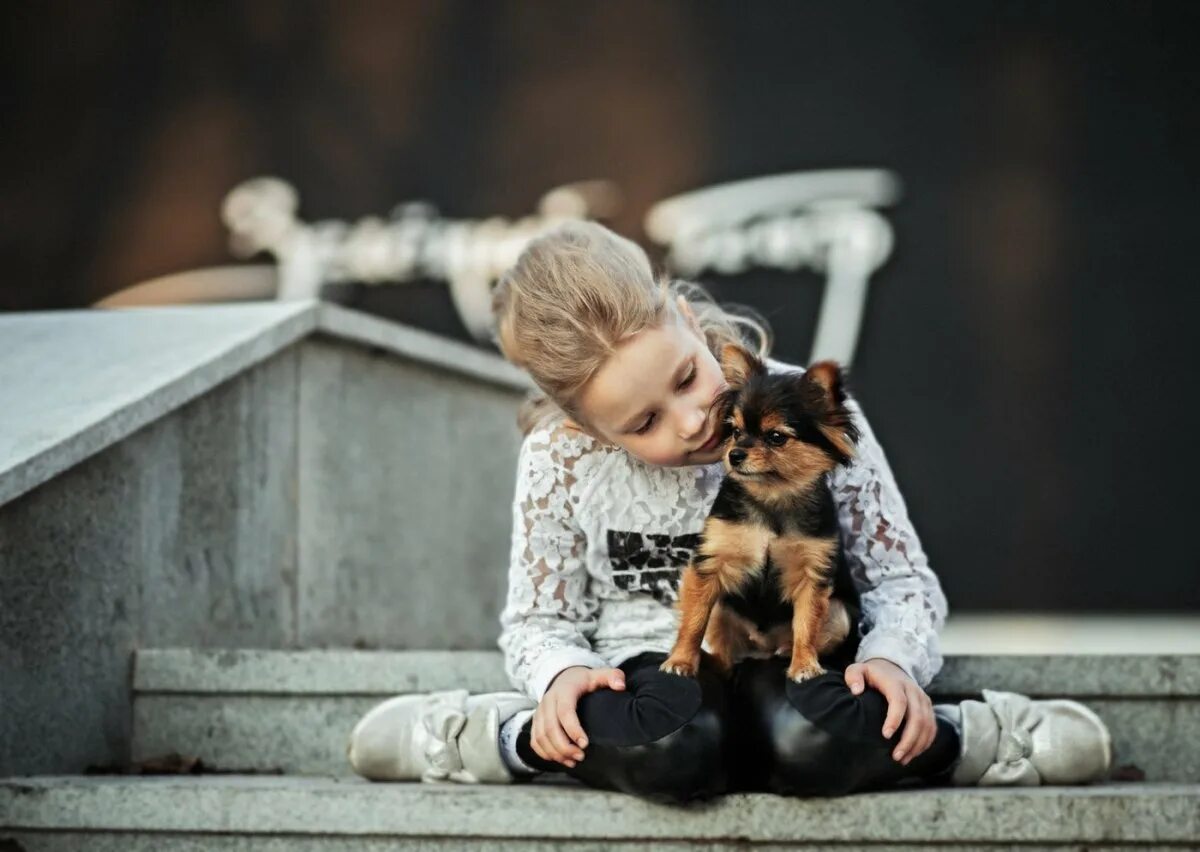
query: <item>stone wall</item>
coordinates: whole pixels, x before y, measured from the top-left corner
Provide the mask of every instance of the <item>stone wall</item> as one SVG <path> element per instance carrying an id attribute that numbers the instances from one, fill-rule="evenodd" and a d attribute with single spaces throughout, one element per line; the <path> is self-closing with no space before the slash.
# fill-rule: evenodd
<path id="1" fill-rule="evenodd" d="M 494 648 L 507 558 L 515 461 L 520 439 L 514 423 L 519 391 L 330 337 L 307 337 L 1 507 L 0 512 L 0 775 L 69 772 L 122 763 L 130 754 L 130 654 L 137 647 L 298 647 Z"/>

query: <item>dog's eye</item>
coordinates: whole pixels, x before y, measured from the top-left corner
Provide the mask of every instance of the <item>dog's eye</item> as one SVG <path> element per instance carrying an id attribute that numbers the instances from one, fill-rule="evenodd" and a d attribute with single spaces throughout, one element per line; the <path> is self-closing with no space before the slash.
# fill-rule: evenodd
<path id="1" fill-rule="evenodd" d="M 741 430 L 738 427 L 734 426 L 731 429 L 731 437 L 735 440 L 739 438 L 741 434 Z"/>
<path id="2" fill-rule="evenodd" d="M 786 443 L 788 439 L 787 435 L 778 431 L 770 431 L 766 437 L 769 444 L 773 446 L 781 446 Z"/>

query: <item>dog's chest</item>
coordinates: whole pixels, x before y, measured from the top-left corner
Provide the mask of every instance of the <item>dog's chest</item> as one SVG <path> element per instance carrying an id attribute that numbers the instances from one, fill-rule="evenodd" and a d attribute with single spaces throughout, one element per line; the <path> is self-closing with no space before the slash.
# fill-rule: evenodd
<path id="1" fill-rule="evenodd" d="M 736 593 L 728 593 L 722 596 L 721 604 L 749 621 L 764 632 L 770 626 L 791 620 L 793 611 L 792 603 L 783 599 L 778 568 L 768 557 L 763 568 L 747 578 Z"/>

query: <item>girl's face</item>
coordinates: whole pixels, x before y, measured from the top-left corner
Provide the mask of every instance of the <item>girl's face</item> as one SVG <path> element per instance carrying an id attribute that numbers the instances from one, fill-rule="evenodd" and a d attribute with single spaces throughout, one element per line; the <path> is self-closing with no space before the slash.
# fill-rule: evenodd
<path id="1" fill-rule="evenodd" d="M 690 311 L 683 303 L 683 316 L 667 320 L 662 326 L 646 329 L 624 340 L 584 388 L 577 402 L 595 437 L 617 445 L 647 464 L 666 466 L 709 464 L 721 460 L 721 446 L 715 443 L 719 431 L 713 402 L 727 386 L 718 362 L 709 351 Z"/>

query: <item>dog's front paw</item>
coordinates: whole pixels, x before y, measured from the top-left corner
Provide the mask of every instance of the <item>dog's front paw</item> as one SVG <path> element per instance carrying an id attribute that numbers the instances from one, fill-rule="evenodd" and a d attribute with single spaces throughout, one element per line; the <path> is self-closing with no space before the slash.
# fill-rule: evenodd
<path id="1" fill-rule="evenodd" d="M 787 672 L 787 677 L 795 682 L 800 683 L 819 676 L 825 674 L 825 669 L 815 661 L 802 663 L 793 663 L 789 668 Z"/>
<path id="2" fill-rule="evenodd" d="M 686 677 L 695 677 L 699 664 L 699 657 L 688 657 L 677 655 L 671 655 L 660 667 L 660 671 L 680 675 Z"/>

